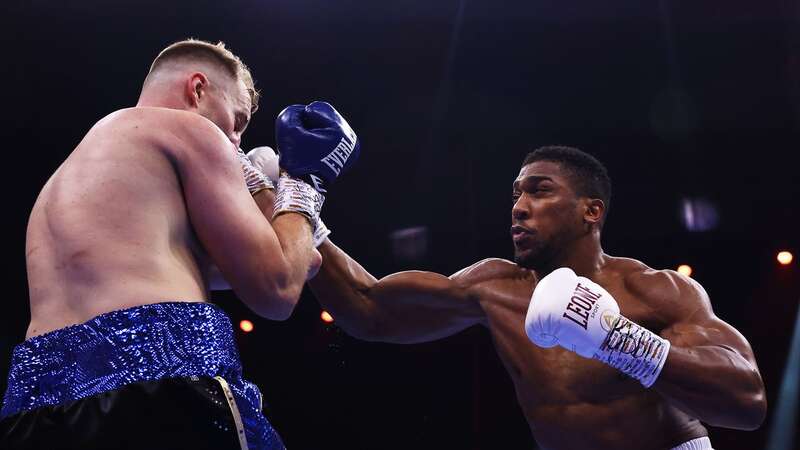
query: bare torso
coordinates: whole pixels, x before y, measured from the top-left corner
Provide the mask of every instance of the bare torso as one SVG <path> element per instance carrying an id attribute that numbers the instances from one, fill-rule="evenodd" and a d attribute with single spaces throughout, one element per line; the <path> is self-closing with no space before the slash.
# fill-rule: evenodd
<path id="1" fill-rule="evenodd" d="M 167 132 L 175 111 L 157 108 L 131 108 L 113 113 L 98 122 L 44 186 L 31 212 L 26 235 L 26 258 L 32 320 L 27 333 L 27 338 L 73 324 L 81 323 L 101 313 L 139 305 L 164 301 L 204 301 L 207 297 L 205 278 L 206 258 L 194 235 L 187 213 L 180 183 L 161 136 Z"/>
<path id="2" fill-rule="evenodd" d="M 507 261 L 487 260 L 484 267 L 474 271 L 475 293 L 486 315 L 487 324 L 498 352 L 513 381 L 519 402 L 537 442 L 545 449 L 668 449 L 693 438 L 708 435 L 701 422 L 671 406 L 654 390 L 646 390 L 637 382 L 600 362 L 583 358 L 559 347 L 544 349 L 533 345 L 525 333 L 524 320 L 536 281 L 533 274 Z M 655 332 L 660 332 L 665 326 L 657 311 L 650 310 L 632 296 L 625 284 L 626 276 L 649 269 L 637 261 L 621 258 L 609 258 L 600 275 L 592 279 L 604 287 L 619 303 L 623 315 Z"/>

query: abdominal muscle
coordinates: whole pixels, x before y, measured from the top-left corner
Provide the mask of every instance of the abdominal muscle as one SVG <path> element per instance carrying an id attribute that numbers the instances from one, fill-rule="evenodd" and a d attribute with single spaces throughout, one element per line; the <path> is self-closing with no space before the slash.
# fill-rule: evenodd
<path id="1" fill-rule="evenodd" d="M 98 122 L 42 189 L 31 213 L 26 236 L 26 259 L 31 311 L 31 321 L 26 338 L 83 322 L 105 312 L 164 301 L 205 301 L 207 297 L 203 251 L 195 238 L 188 218 L 179 181 L 166 152 L 159 148 L 156 133 L 165 126 L 164 119 L 134 109 L 119 111 Z"/>

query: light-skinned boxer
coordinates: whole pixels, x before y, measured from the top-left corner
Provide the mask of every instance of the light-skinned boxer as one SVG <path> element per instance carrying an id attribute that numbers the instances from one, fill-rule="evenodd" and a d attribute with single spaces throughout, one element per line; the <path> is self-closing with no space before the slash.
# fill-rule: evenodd
<path id="1" fill-rule="evenodd" d="M 26 257 L 32 319 L 24 342 L 14 349 L 2 411 L 0 448 L 95 449 L 283 449 L 282 441 L 262 413 L 260 389 L 244 379 L 230 321 L 220 308 L 208 302 L 210 286 L 228 283 L 245 305 L 262 317 L 283 321 L 292 313 L 306 279 L 318 268 L 321 259 L 313 246 L 313 233 L 325 231 L 316 225 L 324 195 L 301 177 L 330 184 L 334 179 L 320 161 L 346 141 L 351 161 L 357 157 L 358 144 L 352 130 L 329 104 L 315 103 L 304 109 L 288 108 L 278 117 L 279 146 L 287 163 L 276 187 L 237 149 L 259 98 L 247 67 L 223 45 L 188 39 L 166 47 L 154 60 L 135 107 L 115 111 L 97 122 L 46 183 L 32 209 L 27 230 Z"/>

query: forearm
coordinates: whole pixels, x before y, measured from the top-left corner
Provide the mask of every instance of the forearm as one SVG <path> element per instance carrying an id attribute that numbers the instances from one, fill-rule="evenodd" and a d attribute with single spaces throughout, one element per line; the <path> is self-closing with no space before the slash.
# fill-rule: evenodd
<path id="1" fill-rule="evenodd" d="M 672 345 L 663 369 L 653 388 L 681 409 L 708 424 L 721 427 L 751 430 L 757 428 L 763 421 L 766 411 L 766 400 L 763 382 L 756 368 L 735 350 L 720 346 L 706 346 L 682 347 L 678 341 Z"/>
<path id="2" fill-rule="evenodd" d="M 275 197 L 273 189 L 265 189 L 256 193 L 253 197 L 260 210 L 267 220 L 271 221 Z M 232 288 L 219 269 L 215 264 L 211 264 L 208 268 L 206 275 L 208 282 L 209 290 L 216 291 L 231 290 Z"/>
<path id="3" fill-rule="evenodd" d="M 377 280 L 355 261 L 327 240 L 320 248 L 323 256 L 322 270 L 309 284 L 321 304 L 331 312 L 339 325 L 350 334 L 364 340 L 407 344 L 431 341 L 452 335 L 468 327 L 483 322 L 485 315 L 479 302 L 469 294 L 465 285 L 440 274 L 421 271 L 406 271 L 392 274 Z"/>
<path id="4" fill-rule="evenodd" d="M 376 278 L 371 275 L 359 264 L 351 258 L 329 240 L 326 240 L 318 249 L 322 255 L 323 263 L 318 273 L 308 284 L 321 305 L 335 317 L 337 324 L 349 334 L 362 339 L 368 339 L 374 334 L 376 306 L 368 296 L 369 291 L 377 282 Z"/>
<path id="5" fill-rule="evenodd" d="M 271 222 L 273 214 L 275 198 L 275 191 L 272 189 L 264 189 L 254 194 L 253 198 L 264 216 L 267 220 Z"/>
<path id="6" fill-rule="evenodd" d="M 273 214 L 275 198 L 275 191 L 271 189 L 265 189 L 257 193 L 253 197 L 266 220 L 271 222 L 278 238 L 289 269 L 288 285 L 292 296 L 299 296 L 307 277 L 308 271 L 313 261 L 313 245 L 306 245 L 308 241 L 304 238 L 309 234 L 310 228 L 306 219 L 297 214 L 289 214 L 285 223 L 284 218 L 276 222 L 273 218 Z M 283 214 L 274 219 L 288 216 Z"/>
<path id="7" fill-rule="evenodd" d="M 284 278 L 282 284 L 282 296 L 297 301 L 307 278 L 312 265 L 315 253 L 312 240 L 311 227 L 307 218 L 302 215 L 294 213 L 285 213 L 273 218 L 272 225 L 281 247 L 280 261 L 266 262 L 265 265 L 270 266 L 280 264 L 283 270 Z"/>

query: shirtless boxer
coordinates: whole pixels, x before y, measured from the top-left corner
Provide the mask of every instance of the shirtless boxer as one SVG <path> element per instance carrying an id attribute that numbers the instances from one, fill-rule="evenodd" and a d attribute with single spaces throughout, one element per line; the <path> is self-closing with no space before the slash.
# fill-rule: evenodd
<path id="1" fill-rule="evenodd" d="M 259 388 L 243 379 L 230 321 L 220 308 L 208 303 L 213 262 L 244 304 L 260 316 L 281 321 L 291 314 L 307 278 L 319 266 L 319 255 L 312 245 L 312 232 L 325 231 L 316 225 L 323 198 L 308 182 L 282 174 L 277 190 L 237 149 L 259 98 L 247 67 L 223 45 L 190 40 L 169 45 L 153 62 L 136 107 L 119 110 L 98 121 L 44 186 L 33 208 L 28 224 L 26 257 L 32 319 L 24 342 L 15 348 L 2 409 L 1 448 L 162 449 L 283 449 L 283 443 L 262 414 Z M 304 107 L 289 107 L 279 117 L 279 144 L 289 173 L 330 183 L 334 177 L 320 168 L 318 159 L 333 151 L 343 139 L 357 150 L 355 135 L 331 106 L 320 102 Z M 308 142 L 306 127 L 325 129 Z"/>
<path id="2" fill-rule="evenodd" d="M 329 240 L 319 247 L 324 259 L 319 273 L 309 282 L 315 295 L 347 333 L 364 340 L 399 343 L 425 342 L 449 336 L 475 324 L 488 327 L 497 350 L 514 383 L 518 399 L 535 439 L 543 449 L 711 449 L 704 422 L 714 426 L 748 430 L 756 429 L 764 419 L 766 407 L 764 388 L 750 345 L 740 333 L 714 315 L 707 294 L 696 281 L 669 270 L 653 270 L 637 260 L 610 256 L 601 249 L 600 236 L 610 198 L 611 185 L 605 169 L 593 156 L 569 147 L 543 147 L 529 154 L 513 184 L 512 235 L 516 260 L 485 259 L 448 277 L 434 273 L 417 271 L 398 272 L 378 280 Z"/>

